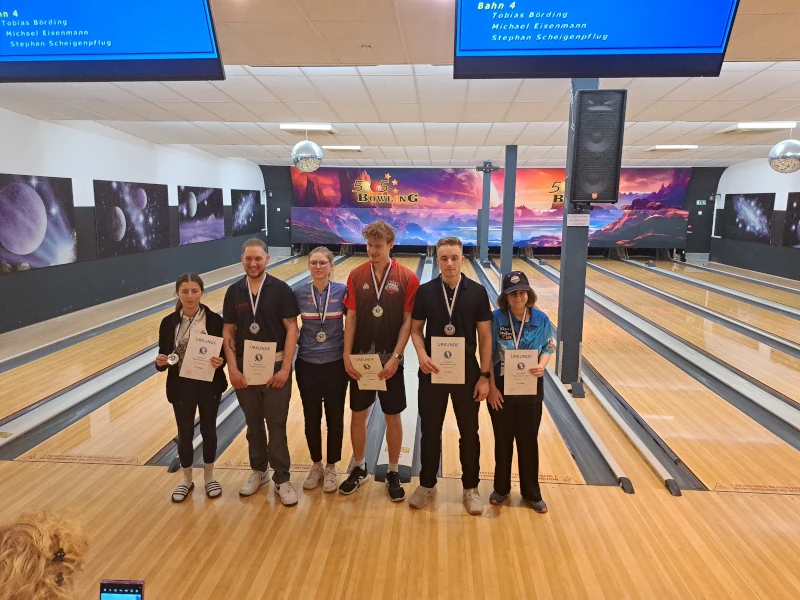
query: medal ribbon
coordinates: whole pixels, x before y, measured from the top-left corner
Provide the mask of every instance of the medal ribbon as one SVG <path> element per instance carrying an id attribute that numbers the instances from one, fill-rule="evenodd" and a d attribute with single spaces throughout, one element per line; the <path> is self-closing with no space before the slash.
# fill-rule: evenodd
<path id="1" fill-rule="evenodd" d="M 442 279 L 442 287 L 444 298 L 448 313 L 450 322 L 452 325 L 452 316 L 457 297 L 457 296 L 461 281 L 461 273 L 459 279 L 454 291 L 452 302 L 448 300 L 445 285 L 443 278 Z"/>
<path id="2" fill-rule="evenodd" d="M 327 315 L 329 302 L 331 294 L 330 291 L 330 282 L 326 287 L 320 294 L 327 292 L 324 308 L 322 306 L 322 302 L 318 306 L 316 299 L 316 289 L 312 281 L 311 285 L 312 291 L 312 300 L 319 315 L 320 321 L 321 331 L 324 324 Z M 323 309 L 320 313 L 320 308 L 323 308 Z"/>
<path id="3" fill-rule="evenodd" d="M 198 317 L 202 310 L 199 306 L 198 309 L 194 316 L 191 319 L 187 328 L 181 336 L 181 329 L 183 321 L 183 314 L 181 311 L 181 321 L 179 324 L 178 329 L 175 340 L 174 348 L 177 349 L 179 342 L 183 340 L 183 339 L 190 330 L 191 326 L 196 318 Z"/>
<path id="4" fill-rule="evenodd" d="M 261 293 L 263 289 L 264 284 L 266 280 L 266 274 L 264 274 L 262 281 L 257 294 L 255 300 L 253 300 L 253 296 L 249 286 L 249 280 L 248 283 L 248 288 L 249 296 L 252 308 L 253 316 L 253 322 L 256 323 L 256 315 L 257 309 L 260 299 Z"/>
<path id="5" fill-rule="evenodd" d="M 390 262 L 379 288 L 375 275 L 374 268 L 372 264 L 370 264 L 370 269 L 376 295 L 377 299 L 377 303 L 379 306 L 381 296 L 385 286 L 389 278 L 390 273 L 393 265 L 393 262 L 390 258 Z"/>
<path id="6" fill-rule="evenodd" d="M 508 315 L 509 319 L 509 323 L 512 330 L 512 335 L 514 343 L 514 349 L 518 350 L 522 335 L 525 323 L 526 323 L 528 315 L 528 308 L 526 307 L 525 313 L 523 317 L 519 331 L 519 336 L 515 331 L 513 323 L 513 315 L 509 309 Z"/>

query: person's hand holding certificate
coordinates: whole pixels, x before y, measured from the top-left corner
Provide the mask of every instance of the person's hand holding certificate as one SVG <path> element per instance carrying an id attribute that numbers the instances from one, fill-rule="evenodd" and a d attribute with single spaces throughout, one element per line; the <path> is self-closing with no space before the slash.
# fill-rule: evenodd
<path id="1" fill-rule="evenodd" d="M 243 373 L 248 386 L 253 385 L 265 385 L 274 374 L 277 346 L 276 342 L 260 342 L 249 340 L 245 340 L 243 360 Z"/>
<path id="2" fill-rule="evenodd" d="M 533 395 L 537 393 L 538 378 L 531 373 L 530 369 L 538 366 L 538 352 L 535 350 L 507 350 L 505 351 L 504 372 L 504 384 L 503 395 Z"/>
<path id="3" fill-rule="evenodd" d="M 211 358 L 219 356 L 222 348 L 223 338 L 197 333 L 192 333 L 188 343 L 179 374 L 181 377 L 211 382 L 213 379 L 216 368 L 211 362 Z"/>
<path id="4" fill-rule="evenodd" d="M 350 360 L 354 369 L 359 372 L 361 376 L 358 380 L 358 386 L 360 390 L 387 391 L 386 381 L 377 377 L 383 368 L 378 354 L 358 354 L 356 355 L 350 355 Z"/>
<path id="5" fill-rule="evenodd" d="M 465 337 L 431 337 L 431 359 L 440 371 L 431 373 L 431 384 L 465 384 Z"/>

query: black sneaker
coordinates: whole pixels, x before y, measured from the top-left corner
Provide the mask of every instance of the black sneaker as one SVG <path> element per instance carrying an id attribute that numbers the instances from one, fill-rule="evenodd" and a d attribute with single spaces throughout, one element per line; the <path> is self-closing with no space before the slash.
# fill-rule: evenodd
<path id="1" fill-rule="evenodd" d="M 405 498 L 405 491 L 400 482 L 399 473 L 394 471 L 387 471 L 385 479 L 385 485 L 391 501 L 396 502 L 402 502 Z"/>
<path id="2" fill-rule="evenodd" d="M 358 488 L 369 480 L 369 474 L 365 469 L 358 467 L 353 467 L 353 468 L 349 475 L 339 486 L 339 493 L 345 495 L 349 495 L 355 492 Z"/>

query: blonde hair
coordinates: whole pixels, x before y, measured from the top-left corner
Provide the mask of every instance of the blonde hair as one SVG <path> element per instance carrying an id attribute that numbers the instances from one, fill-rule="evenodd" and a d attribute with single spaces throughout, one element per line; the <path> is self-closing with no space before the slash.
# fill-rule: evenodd
<path id="1" fill-rule="evenodd" d="M 72 587 L 74 574 L 82 568 L 88 548 L 87 539 L 80 531 L 47 511 L 21 514 L 14 522 L 0 527 L 0 600 L 73 600 Z"/>
<path id="2" fill-rule="evenodd" d="M 329 263 L 331 268 L 330 275 L 332 275 L 334 270 L 334 255 L 327 247 L 321 246 L 315 248 L 309 252 L 309 262 L 312 255 L 316 253 L 321 253 L 325 256 Z"/>
<path id="3" fill-rule="evenodd" d="M 438 249 L 442 246 L 456 246 L 460 248 L 463 253 L 463 244 L 461 240 L 457 237 L 452 236 L 448 237 L 441 238 L 437 241 L 435 253 L 438 258 Z"/>
<path id="4" fill-rule="evenodd" d="M 396 234 L 395 229 L 384 221 L 380 220 L 371 223 L 362 230 L 363 238 L 368 241 L 373 238 L 384 240 L 388 243 L 394 243 Z"/>

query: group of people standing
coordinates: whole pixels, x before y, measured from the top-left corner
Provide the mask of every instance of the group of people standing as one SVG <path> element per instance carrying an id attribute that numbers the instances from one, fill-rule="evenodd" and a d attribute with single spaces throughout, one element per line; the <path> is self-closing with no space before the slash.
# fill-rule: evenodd
<path id="1" fill-rule="evenodd" d="M 440 276 L 420 286 L 417 275 L 391 257 L 396 231 L 380 220 L 363 229 L 369 261 L 350 272 L 346 285 L 331 281 L 335 259 L 327 247 L 314 248 L 309 255 L 310 283 L 294 289 L 265 271 L 270 257 L 262 240 L 250 239 L 244 245 L 241 258 L 246 276 L 227 289 L 221 317 L 201 303 L 204 282 L 195 274 L 182 275 L 176 282 L 177 309 L 161 322 L 156 368 L 167 371 L 167 397 L 175 412 L 182 479 L 172 495 L 173 502 L 182 502 L 194 488 L 192 476 L 194 421 L 198 411 L 203 442 L 205 493 L 210 498 L 220 497 L 223 489 L 214 476 L 217 410 L 226 385 L 224 364 L 246 420 L 251 473 L 238 494 L 250 497 L 269 481 L 271 468 L 275 492 L 283 505 L 294 506 L 299 500 L 289 476 L 290 458 L 286 430 L 294 369 L 304 411 L 306 439 L 313 463 L 302 487 L 350 495 L 370 479 L 365 461 L 368 411 L 377 398 L 384 414 L 389 461 L 385 484 L 390 501 L 401 502 L 406 496 L 398 475 L 403 433 L 401 414 L 406 407 L 403 354 L 411 338 L 419 363 L 419 411 L 421 422 L 421 468 L 419 484 L 408 501 L 413 508 L 422 508 L 435 493 L 441 453 L 441 435 L 448 403 L 451 399 L 458 427 L 464 504 L 469 514 L 481 514 L 485 507 L 478 491 L 480 446 L 479 427 L 480 402 L 488 401 L 495 439 L 495 480 L 490 502 L 500 506 L 510 493 L 513 449 L 516 440 L 521 493 L 537 512 L 547 512 L 538 483 L 538 431 L 542 413 L 543 387 L 541 378 L 554 349 L 550 321 L 535 305 L 536 296 L 523 272 L 509 272 L 503 279 L 497 310 L 492 313 L 486 288 L 462 275 L 463 243 L 456 237 L 441 238 L 435 247 Z M 216 371 L 211 383 L 179 376 L 190 332 L 223 337 L 223 355 L 209 359 Z M 463 338 L 465 357 L 463 384 L 443 384 L 432 381 L 440 368 L 431 357 L 431 340 L 442 335 Z M 537 383 L 529 395 L 503 395 L 505 351 L 537 350 L 539 364 L 529 369 Z M 245 341 L 276 343 L 274 373 L 265 385 L 248 385 L 242 370 Z M 359 389 L 360 371 L 354 367 L 351 355 L 378 354 L 385 389 L 377 392 Z M 335 464 L 342 459 L 345 403 L 349 384 L 353 465 L 347 477 L 340 483 Z M 328 429 L 324 464 L 321 426 L 323 411 Z"/>

